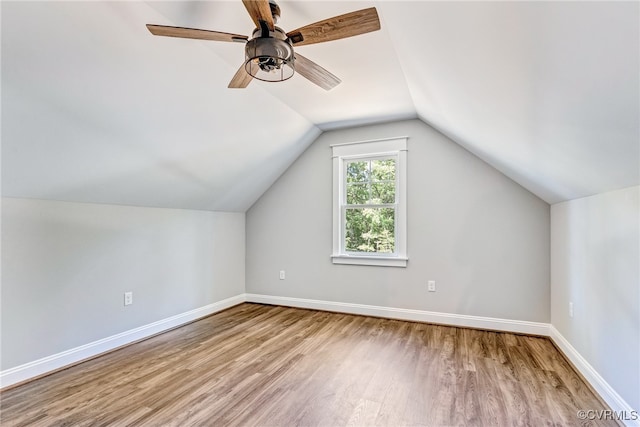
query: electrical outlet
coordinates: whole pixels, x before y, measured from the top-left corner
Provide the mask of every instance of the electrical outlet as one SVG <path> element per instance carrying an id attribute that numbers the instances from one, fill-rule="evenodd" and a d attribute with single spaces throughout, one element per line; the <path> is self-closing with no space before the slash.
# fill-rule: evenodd
<path id="1" fill-rule="evenodd" d="M 279 273 L 279 279 L 281 280 L 285 280 L 285 271 L 283 270 L 282 269 Z"/>
<path id="2" fill-rule="evenodd" d="M 434 280 L 429 280 L 428 283 L 428 291 L 431 292 L 435 292 L 436 290 L 436 284 Z"/>
<path id="3" fill-rule="evenodd" d="M 124 306 L 133 304 L 133 296 L 132 292 L 125 292 L 124 295 Z"/>
<path id="4" fill-rule="evenodd" d="M 573 302 L 569 302 L 569 315 L 572 319 L 574 316 L 574 311 Z"/>

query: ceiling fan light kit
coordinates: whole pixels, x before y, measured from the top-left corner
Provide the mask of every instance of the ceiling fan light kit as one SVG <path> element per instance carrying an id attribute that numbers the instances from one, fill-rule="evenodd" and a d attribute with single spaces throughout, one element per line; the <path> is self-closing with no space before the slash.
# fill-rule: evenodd
<path id="1" fill-rule="evenodd" d="M 251 39 L 246 36 L 207 30 L 147 24 L 147 28 L 154 35 L 216 41 L 237 42 L 245 43 L 245 61 L 234 75 L 228 88 L 246 88 L 253 78 L 264 81 L 277 82 L 290 79 L 296 71 L 303 77 L 326 90 L 330 90 L 340 83 L 340 79 L 314 62 L 294 51 L 294 46 L 299 46 L 336 40 L 380 30 L 380 23 L 375 7 L 352 12 L 316 22 L 286 33 L 274 25 L 280 19 L 280 9 L 274 0 L 243 0 L 243 4 L 256 26 Z"/>
<path id="2" fill-rule="evenodd" d="M 292 77 L 295 71 L 293 46 L 287 36 L 281 29 L 276 27 L 273 32 L 269 31 L 267 37 L 261 36 L 263 30 L 257 29 L 254 31 L 253 38 L 246 43 L 245 50 L 245 54 L 246 60 L 244 65 L 246 72 L 254 78 L 264 81 L 273 82 L 283 81 Z"/>

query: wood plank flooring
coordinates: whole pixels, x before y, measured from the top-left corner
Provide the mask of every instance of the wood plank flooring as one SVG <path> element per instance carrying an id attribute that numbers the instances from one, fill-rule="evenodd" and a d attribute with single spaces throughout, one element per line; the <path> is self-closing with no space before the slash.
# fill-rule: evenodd
<path id="1" fill-rule="evenodd" d="M 576 411 L 606 409 L 548 339 L 418 323 L 245 303 L 188 325 L 1 393 L 0 422 L 4 426 L 378 426 L 534 426 L 619 425 L 612 421 L 584 421 L 577 419 Z"/>

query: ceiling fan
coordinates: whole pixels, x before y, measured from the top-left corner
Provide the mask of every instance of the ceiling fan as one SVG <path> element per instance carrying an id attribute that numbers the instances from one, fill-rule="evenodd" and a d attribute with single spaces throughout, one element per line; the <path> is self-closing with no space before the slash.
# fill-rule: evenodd
<path id="1" fill-rule="evenodd" d="M 280 9 L 274 0 L 242 0 L 244 5 L 256 26 L 250 39 L 248 36 L 207 30 L 149 24 L 145 25 L 153 35 L 206 40 L 245 43 L 245 61 L 234 75 L 228 88 L 246 88 L 253 78 L 265 81 L 283 81 L 289 79 L 296 72 L 327 91 L 340 84 L 340 79 L 314 62 L 294 51 L 294 47 L 341 39 L 379 30 L 380 24 L 375 7 L 368 8 L 333 17 L 307 25 L 286 33 L 275 25 L 280 17 Z"/>

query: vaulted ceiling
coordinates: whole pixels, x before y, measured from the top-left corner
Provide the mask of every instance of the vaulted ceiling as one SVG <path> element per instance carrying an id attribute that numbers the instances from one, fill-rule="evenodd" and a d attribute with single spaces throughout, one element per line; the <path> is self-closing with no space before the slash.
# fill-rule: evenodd
<path id="1" fill-rule="evenodd" d="M 382 28 L 377 32 L 327 43 L 300 47 L 296 50 L 341 78 L 343 83 L 328 93 L 298 75 L 283 83 L 252 82 L 247 89 L 227 89 L 227 84 L 243 60 L 243 45 L 152 36 L 144 26 L 148 23 L 200 28 L 250 35 L 253 25 L 240 0 L 192 2 L 2 2 L 2 184 L 3 196 L 210 210 L 245 211 L 323 130 L 405 118 L 420 118 L 550 203 L 640 184 L 640 7 L 638 2 L 564 2 L 278 1 L 283 15 L 278 25 L 288 30 L 329 17 L 374 5 L 378 9 Z"/>

